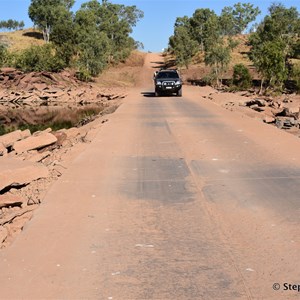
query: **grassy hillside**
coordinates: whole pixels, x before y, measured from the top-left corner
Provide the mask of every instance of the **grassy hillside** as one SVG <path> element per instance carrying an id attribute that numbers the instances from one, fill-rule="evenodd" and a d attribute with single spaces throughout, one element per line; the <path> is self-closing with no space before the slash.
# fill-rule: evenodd
<path id="1" fill-rule="evenodd" d="M 20 30 L 11 32 L 0 32 L 0 41 L 5 44 L 9 47 L 9 50 L 16 51 L 25 49 L 33 45 L 41 45 L 44 43 L 42 34 L 34 29 L 33 28 L 29 28 L 29 29 Z"/>
<path id="2" fill-rule="evenodd" d="M 248 40 L 248 35 L 239 35 L 235 37 L 234 36 L 234 40 L 238 42 L 237 46 L 233 51 L 231 55 L 232 58 L 227 72 L 224 74 L 224 78 L 231 78 L 233 71 L 233 66 L 241 63 L 247 66 L 254 77 L 257 77 L 257 75 L 251 61 L 248 57 L 247 53 L 249 52 L 250 48 L 247 44 Z M 189 67 L 189 69 L 183 68 L 182 67 L 181 72 L 185 80 L 190 79 L 199 79 L 204 77 L 210 73 L 211 68 L 205 65 L 204 60 L 204 55 L 200 54 L 194 58 L 193 63 Z"/>

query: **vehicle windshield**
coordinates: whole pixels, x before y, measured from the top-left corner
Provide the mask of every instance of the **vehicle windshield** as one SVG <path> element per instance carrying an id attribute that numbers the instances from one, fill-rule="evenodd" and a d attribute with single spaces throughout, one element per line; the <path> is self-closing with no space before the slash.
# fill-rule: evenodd
<path id="1" fill-rule="evenodd" d="M 162 71 L 164 72 L 159 72 L 156 77 L 157 79 L 166 78 L 177 78 L 175 79 L 179 78 L 179 76 L 177 72 L 169 72 L 165 71 L 167 72 Z"/>

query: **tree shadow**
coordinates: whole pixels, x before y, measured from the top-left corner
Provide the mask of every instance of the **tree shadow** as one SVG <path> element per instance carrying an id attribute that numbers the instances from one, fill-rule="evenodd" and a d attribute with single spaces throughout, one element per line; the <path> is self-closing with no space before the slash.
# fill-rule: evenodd
<path id="1" fill-rule="evenodd" d="M 23 36 L 34 38 L 39 40 L 43 40 L 43 34 L 40 32 L 27 32 L 23 33 Z"/>
<path id="2" fill-rule="evenodd" d="M 156 66 L 152 66 L 153 69 L 167 69 L 172 68 L 176 66 L 176 61 L 175 59 L 171 59 L 165 62 L 158 62 L 156 61 L 150 63 L 157 65 Z"/>

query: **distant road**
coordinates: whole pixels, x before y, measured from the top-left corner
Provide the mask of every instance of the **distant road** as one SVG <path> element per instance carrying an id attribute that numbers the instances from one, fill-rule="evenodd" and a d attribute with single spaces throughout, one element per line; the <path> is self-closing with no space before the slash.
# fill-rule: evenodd
<path id="1" fill-rule="evenodd" d="M 300 237 L 299 233 L 300 193 L 300 141 L 295 137 L 254 119 L 230 112 L 200 97 L 198 87 L 183 86 L 183 97 L 153 97 L 152 73 L 162 58 L 156 54 L 148 54 L 139 87 L 133 89 L 122 105 L 100 130 L 88 149 L 80 154 L 68 170 L 52 187 L 34 217 L 12 246 L 0 252 L 0 299 L 218 299 L 295 299 L 300 296 L 299 292 L 286 284 L 300 285 Z"/>

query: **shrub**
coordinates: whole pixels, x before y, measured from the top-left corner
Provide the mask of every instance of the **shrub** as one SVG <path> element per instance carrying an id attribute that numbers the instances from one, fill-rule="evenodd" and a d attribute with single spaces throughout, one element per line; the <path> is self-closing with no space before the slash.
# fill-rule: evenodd
<path id="1" fill-rule="evenodd" d="M 214 86 L 218 85 L 217 84 L 217 78 L 214 72 L 212 72 L 208 74 L 202 78 L 204 83 L 207 85 Z"/>
<path id="2" fill-rule="evenodd" d="M 77 73 L 76 72 L 76 77 L 80 80 L 84 82 L 88 82 L 92 80 L 92 77 L 89 71 L 85 68 L 81 67 Z"/>
<path id="3" fill-rule="evenodd" d="M 16 54 L 15 63 L 15 67 L 20 69 L 26 72 L 37 71 L 42 71 L 57 72 L 61 70 L 65 67 L 63 60 L 58 57 L 55 52 L 51 44 L 47 44 L 42 46 L 33 46 L 29 48 L 24 50 L 20 53 Z"/>
<path id="4" fill-rule="evenodd" d="M 234 67 L 233 75 L 233 79 L 232 81 L 234 86 L 235 86 L 240 89 L 247 89 L 250 87 L 251 87 L 252 82 L 252 78 L 248 69 L 244 64 L 236 64 Z"/>
<path id="5" fill-rule="evenodd" d="M 5 63 L 7 61 L 8 51 L 7 53 L 7 48 L 4 44 L 0 44 L 0 67 L 2 67 Z"/>
<path id="6" fill-rule="evenodd" d="M 300 91 L 300 65 L 299 63 L 294 65 L 293 64 L 292 72 L 292 76 L 295 81 L 296 85 L 297 92 L 299 93 Z"/>

